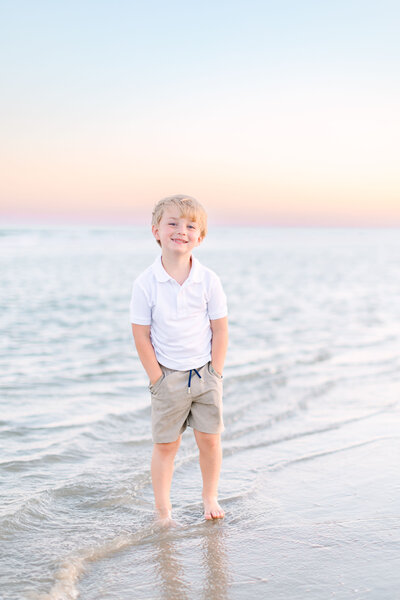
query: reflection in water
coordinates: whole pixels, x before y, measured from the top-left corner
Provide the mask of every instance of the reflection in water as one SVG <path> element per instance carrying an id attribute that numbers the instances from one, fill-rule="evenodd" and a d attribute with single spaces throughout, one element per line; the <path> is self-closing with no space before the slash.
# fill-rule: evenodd
<path id="1" fill-rule="evenodd" d="M 155 552 L 156 573 L 158 577 L 158 582 L 160 587 L 161 597 L 167 600 L 190 600 L 189 587 L 184 580 L 184 570 L 181 562 L 179 559 L 179 552 L 176 548 L 178 540 L 173 540 L 160 537 L 155 544 Z"/>
<path id="2" fill-rule="evenodd" d="M 228 562 L 227 558 L 224 538 L 225 536 L 224 523 L 219 521 L 210 523 L 207 527 L 207 532 L 203 539 L 203 561 L 205 576 L 205 582 L 203 592 L 203 596 L 205 600 L 225 600 L 227 597 L 227 591 L 229 579 Z"/>
<path id="3" fill-rule="evenodd" d="M 193 565 L 187 563 L 186 558 L 178 548 L 181 543 L 183 548 L 187 547 L 187 536 L 173 538 L 160 536 L 155 545 L 155 568 L 160 597 L 166 600 L 190 600 L 193 596 L 193 585 L 197 586 L 196 592 L 206 600 L 226 600 L 229 579 L 228 564 L 224 540 L 225 534 L 223 523 L 219 522 L 208 523 L 199 530 L 190 534 L 191 538 L 197 538 L 199 553 L 202 552 L 202 557 L 198 556 L 198 563 L 201 567 L 203 575 L 203 585 L 194 572 Z M 203 589 L 197 589 L 202 585 Z"/>

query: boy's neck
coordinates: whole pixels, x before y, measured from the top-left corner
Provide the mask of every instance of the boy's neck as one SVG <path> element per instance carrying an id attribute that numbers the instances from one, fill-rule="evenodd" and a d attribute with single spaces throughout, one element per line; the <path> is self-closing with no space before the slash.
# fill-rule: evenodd
<path id="1" fill-rule="evenodd" d="M 181 285 L 182 285 L 189 275 L 191 269 L 192 263 L 192 259 L 191 255 L 187 256 L 172 256 L 163 253 L 161 258 L 163 267 L 167 273 Z"/>

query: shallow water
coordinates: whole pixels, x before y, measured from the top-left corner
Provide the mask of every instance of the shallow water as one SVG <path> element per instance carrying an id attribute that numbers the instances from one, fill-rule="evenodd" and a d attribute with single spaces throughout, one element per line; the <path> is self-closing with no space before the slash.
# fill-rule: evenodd
<path id="1" fill-rule="evenodd" d="M 400 485 L 399 481 L 400 313 L 400 236 L 398 230 L 214 228 L 196 255 L 221 276 L 230 304 L 230 345 L 224 378 L 225 398 L 224 460 L 219 494 L 227 514 L 224 522 L 203 522 L 201 506 L 201 478 L 192 431 L 185 432 L 177 460 L 172 493 L 175 516 L 181 527 L 166 531 L 155 529 L 149 466 L 152 446 L 147 381 L 134 351 L 128 309 L 132 279 L 151 262 L 159 250 L 144 228 L 7 229 L 0 230 L 0 327 L 0 436 L 1 444 L 0 519 L 0 598 L 5 599 L 247 599 L 265 597 L 276 599 L 366 598 L 379 600 L 400 598 Z"/>

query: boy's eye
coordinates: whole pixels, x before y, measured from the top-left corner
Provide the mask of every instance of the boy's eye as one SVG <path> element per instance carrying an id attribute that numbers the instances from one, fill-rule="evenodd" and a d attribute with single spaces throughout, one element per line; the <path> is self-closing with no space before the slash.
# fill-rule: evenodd
<path id="1" fill-rule="evenodd" d="M 172 225 L 176 225 L 176 223 L 174 222 L 170 222 L 167 224 Z"/>
<path id="2" fill-rule="evenodd" d="M 194 229 L 197 228 L 193 225 L 188 225 L 188 228 Z"/>

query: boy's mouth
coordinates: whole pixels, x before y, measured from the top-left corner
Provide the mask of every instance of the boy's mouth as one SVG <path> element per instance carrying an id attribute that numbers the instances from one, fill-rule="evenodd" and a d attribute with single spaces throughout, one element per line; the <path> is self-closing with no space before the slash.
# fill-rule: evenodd
<path id="1" fill-rule="evenodd" d="M 175 241 L 174 242 L 179 244 L 183 243 L 186 244 L 187 242 L 186 240 L 179 238 L 175 238 L 171 241 Z"/>

